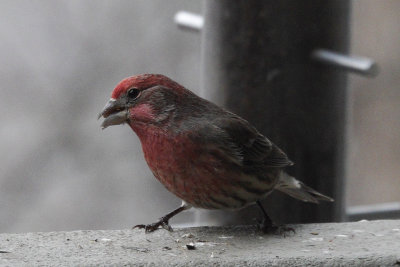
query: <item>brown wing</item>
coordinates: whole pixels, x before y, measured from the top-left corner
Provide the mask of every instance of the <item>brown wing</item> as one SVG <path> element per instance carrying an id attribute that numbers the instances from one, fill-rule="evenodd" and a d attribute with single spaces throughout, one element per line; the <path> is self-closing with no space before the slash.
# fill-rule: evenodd
<path id="1" fill-rule="evenodd" d="M 231 114 L 230 118 L 218 118 L 213 123 L 227 134 L 235 147 L 237 147 L 241 154 L 244 166 L 264 167 L 285 167 L 294 164 L 289 159 L 286 154 L 268 139 L 257 131 L 255 128 L 246 121 L 235 115 Z"/>
<path id="2" fill-rule="evenodd" d="M 190 137 L 195 140 L 196 144 L 206 145 L 221 152 L 226 158 L 234 163 L 243 167 L 250 168 L 263 169 L 267 167 L 285 167 L 293 164 L 288 158 L 286 154 L 268 139 L 257 131 L 250 123 L 236 115 L 221 108 L 203 99 L 196 97 L 191 101 L 186 101 L 186 106 L 191 107 L 185 109 L 181 107 L 180 113 L 182 116 L 176 118 L 176 124 L 180 124 L 176 128 L 189 133 Z"/>

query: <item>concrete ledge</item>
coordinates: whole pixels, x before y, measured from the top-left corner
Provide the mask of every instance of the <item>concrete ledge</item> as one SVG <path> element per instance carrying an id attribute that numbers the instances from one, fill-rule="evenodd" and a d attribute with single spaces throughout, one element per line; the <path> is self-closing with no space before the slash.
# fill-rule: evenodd
<path id="1" fill-rule="evenodd" d="M 141 230 L 83 231 L 13 234 L 0 234 L 0 266 L 42 265 L 61 266 L 126 265 L 141 266 L 145 265 L 158 266 L 192 266 L 196 265 L 229 266 L 239 265 L 256 266 L 299 266 L 303 265 L 314 266 L 391 266 L 400 265 L 400 220 L 383 220 L 348 223 L 339 223 L 292 225 L 296 232 L 285 237 L 273 234 L 264 235 L 251 226 L 225 227 L 204 227 L 180 229 L 170 233 L 163 229 L 151 234 L 146 234 Z"/>

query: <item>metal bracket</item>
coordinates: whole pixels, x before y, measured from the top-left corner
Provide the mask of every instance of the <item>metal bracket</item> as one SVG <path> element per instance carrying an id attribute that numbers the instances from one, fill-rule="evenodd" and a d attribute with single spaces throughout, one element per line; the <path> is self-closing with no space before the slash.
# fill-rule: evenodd
<path id="1" fill-rule="evenodd" d="M 199 31 L 203 28 L 204 22 L 203 16 L 193 13 L 185 11 L 180 11 L 175 14 L 174 18 L 174 22 L 181 28 L 190 30 L 195 31 Z"/>
<path id="2" fill-rule="evenodd" d="M 365 76 L 374 77 L 378 75 L 379 71 L 378 65 L 374 60 L 365 57 L 351 56 L 332 51 L 325 49 L 315 49 L 311 54 L 311 58 L 313 61 L 332 66 L 348 71 L 360 74 Z M 203 16 L 198 14 L 185 11 L 178 11 L 174 17 L 174 21 L 180 28 L 197 32 L 201 31 L 204 25 L 204 20 Z"/>
<path id="3" fill-rule="evenodd" d="M 353 56 L 350 56 L 332 51 L 324 49 L 315 49 L 311 55 L 311 59 L 317 62 L 336 67 L 352 72 L 367 76 L 373 77 L 377 76 L 378 72 L 379 72 L 377 63 L 373 60 L 369 58 Z"/>

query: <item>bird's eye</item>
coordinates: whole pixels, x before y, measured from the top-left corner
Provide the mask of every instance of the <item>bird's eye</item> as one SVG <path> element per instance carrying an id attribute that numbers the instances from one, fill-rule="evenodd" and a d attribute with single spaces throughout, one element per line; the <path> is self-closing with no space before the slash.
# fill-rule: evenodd
<path id="1" fill-rule="evenodd" d="M 128 92 L 127 95 L 129 99 L 136 99 L 139 95 L 140 91 L 139 90 L 135 88 L 131 88 Z"/>

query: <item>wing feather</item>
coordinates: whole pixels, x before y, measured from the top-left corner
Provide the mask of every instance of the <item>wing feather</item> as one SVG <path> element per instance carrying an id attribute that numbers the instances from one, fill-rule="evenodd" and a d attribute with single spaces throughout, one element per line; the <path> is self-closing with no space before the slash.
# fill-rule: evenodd
<path id="1" fill-rule="evenodd" d="M 293 164 L 284 152 L 263 135 L 256 130 L 252 125 L 245 120 L 233 114 L 228 118 L 218 118 L 213 123 L 227 135 L 233 144 L 240 152 L 243 161 L 243 165 L 247 166 L 262 167 L 285 167 Z"/>

